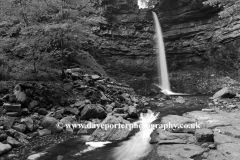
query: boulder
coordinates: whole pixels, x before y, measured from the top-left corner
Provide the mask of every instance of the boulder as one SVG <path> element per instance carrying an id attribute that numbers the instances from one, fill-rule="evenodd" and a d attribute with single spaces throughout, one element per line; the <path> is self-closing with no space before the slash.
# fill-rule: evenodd
<path id="1" fill-rule="evenodd" d="M 21 110 L 18 112 L 7 112 L 6 115 L 10 117 L 20 117 L 22 114 Z"/>
<path id="2" fill-rule="evenodd" d="M 134 96 L 129 96 L 131 97 L 131 101 L 135 103 L 138 103 L 140 101 Z"/>
<path id="3" fill-rule="evenodd" d="M 0 142 L 0 155 L 2 155 L 7 152 L 11 150 L 12 149 L 11 145 L 7 144 L 4 144 Z"/>
<path id="4" fill-rule="evenodd" d="M 130 134 L 131 130 L 130 128 L 112 127 L 109 126 L 108 128 L 101 128 L 101 127 L 96 129 L 92 134 L 90 138 L 90 141 L 105 141 L 118 140 L 122 140 L 124 139 Z M 125 120 L 121 117 L 115 117 L 111 115 L 108 115 L 103 121 L 100 125 L 108 125 L 121 124 L 123 125 L 130 124 L 130 122 L 126 120 Z"/>
<path id="5" fill-rule="evenodd" d="M 41 129 L 43 130 L 38 130 L 38 135 L 40 136 L 51 135 L 51 131 L 47 129 Z"/>
<path id="6" fill-rule="evenodd" d="M 199 129 L 196 129 L 195 134 L 196 138 L 198 142 L 213 142 L 213 136 L 214 138 L 213 131 L 210 129 L 203 128 Z"/>
<path id="7" fill-rule="evenodd" d="M 65 133 L 71 135 L 74 133 L 73 129 L 71 128 L 66 128 Z"/>
<path id="8" fill-rule="evenodd" d="M 219 98 L 232 98 L 236 96 L 236 94 L 230 92 L 230 89 L 227 87 L 225 87 L 223 88 L 214 94 L 212 98 L 214 99 Z"/>
<path id="9" fill-rule="evenodd" d="M 32 118 L 28 117 L 23 119 L 20 121 L 24 124 L 25 124 L 26 127 L 29 131 L 33 131 L 34 125 L 34 120 L 33 122 Z"/>
<path id="10" fill-rule="evenodd" d="M 46 116 L 46 118 L 45 116 L 42 122 L 41 121 L 41 126 L 44 127 L 44 128 L 49 130 L 53 133 L 58 133 L 62 132 L 62 128 L 57 127 L 57 123 L 59 122 L 56 118 L 52 117 L 50 117 Z"/>
<path id="11" fill-rule="evenodd" d="M 17 124 L 12 127 L 12 128 L 17 131 L 22 132 L 22 133 L 25 132 L 26 128 L 27 127 L 23 124 Z"/>
<path id="12" fill-rule="evenodd" d="M 1 106 L 2 104 L 5 100 L 2 98 L 0 98 L 0 102 Z"/>
<path id="13" fill-rule="evenodd" d="M 11 128 L 16 119 L 16 117 L 14 117 L 4 116 L 3 118 L 4 126 L 7 128 Z"/>
<path id="14" fill-rule="evenodd" d="M 0 142 L 2 142 L 7 139 L 8 135 L 7 137 L 7 134 L 3 133 L 1 134 L 0 135 Z"/>
<path id="15" fill-rule="evenodd" d="M 100 80 L 102 78 L 98 75 L 91 75 L 90 77 L 94 80 Z"/>
<path id="16" fill-rule="evenodd" d="M 138 114 L 136 107 L 132 106 L 129 106 L 127 112 L 130 118 L 138 118 L 139 117 Z"/>
<path id="17" fill-rule="evenodd" d="M 13 94 L 9 94 L 9 98 L 8 98 L 10 103 L 16 103 L 17 100 L 15 95 Z"/>
<path id="18" fill-rule="evenodd" d="M 41 124 L 41 126 L 43 126 L 45 128 L 47 128 L 53 124 L 59 123 L 58 122 L 58 120 L 56 118 L 48 116 L 44 117 L 44 118 Z"/>
<path id="19" fill-rule="evenodd" d="M 62 118 L 63 117 L 64 109 L 59 109 L 61 110 L 58 110 L 53 113 L 53 117 L 54 117 L 58 119 Z"/>
<path id="20" fill-rule="evenodd" d="M 8 112 L 20 112 L 21 110 L 21 104 L 16 104 L 8 103 L 4 103 L 3 106 Z"/>
<path id="21" fill-rule="evenodd" d="M 84 107 L 86 103 L 86 101 L 77 101 L 74 105 L 74 107 L 77 107 L 79 109 Z"/>
<path id="22" fill-rule="evenodd" d="M 66 107 L 68 108 L 65 108 L 64 112 L 66 113 L 75 114 L 73 115 L 78 115 L 79 114 L 79 110 L 76 108 Z"/>
<path id="23" fill-rule="evenodd" d="M 30 89 L 34 89 L 34 86 L 32 84 L 24 83 L 20 83 L 18 84 L 21 88 L 21 89 L 25 90 Z"/>
<path id="24" fill-rule="evenodd" d="M 111 113 L 113 110 L 113 108 L 114 106 L 110 104 L 108 104 L 104 107 L 107 113 Z"/>
<path id="25" fill-rule="evenodd" d="M 38 159 L 48 153 L 46 152 L 42 152 L 44 153 L 38 153 L 28 156 L 27 160 L 38 160 Z"/>
<path id="26" fill-rule="evenodd" d="M 67 116 L 69 117 L 65 117 L 60 120 L 61 123 L 63 123 L 63 125 L 68 124 L 78 124 L 78 123 L 75 116 Z"/>
<path id="27" fill-rule="evenodd" d="M 101 119 L 105 118 L 107 114 L 104 109 L 103 109 L 101 105 L 97 104 L 89 104 L 85 106 L 82 110 L 80 115 L 81 115 L 80 119 L 85 120 L 87 120 L 91 118 L 97 118 Z"/>
<path id="28" fill-rule="evenodd" d="M 181 103 L 181 104 L 185 103 L 185 99 L 183 97 L 179 96 L 176 100 L 177 103 Z"/>
<path id="29" fill-rule="evenodd" d="M 8 99 L 9 101 L 10 95 L 11 94 L 7 94 L 3 96 L 3 99 L 7 101 Z"/>
<path id="30" fill-rule="evenodd" d="M 19 141 L 20 142 L 24 144 L 28 144 L 29 142 L 30 141 L 26 140 L 30 138 L 26 135 L 20 132 L 17 131 L 15 132 L 13 137 Z"/>
<path id="31" fill-rule="evenodd" d="M 17 131 L 13 129 L 9 129 L 4 132 L 9 136 L 13 137 L 15 133 L 16 131 L 17 133 Z"/>
<path id="32" fill-rule="evenodd" d="M 114 108 L 113 111 L 113 113 L 123 114 L 125 112 L 124 108 Z M 126 112 L 128 109 L 127 107 Z"/>
<path id="33" fill-rule="evenodd" d="M 44 108 L 40 108 L 39 110 L 38 108 L 38 113 L 41 115 L 47 115 L 48 113 L 48 111 Z"/>
<path id="34" fill-rule="evenodd" d="M 39 102 L 35 100 L 34 100 L 30 102 L 28 106 L 28 110 L 31 111 L 31 110 L 39 105 Z"/>
<path id="35" fill-rule="evenodd" d="M 67 74 L 78 73 L 83 74 L 83 70 L 80 68 L 73 68 L 69 69 L 66 69 L 65 72 Z"/>
<path id="36" fill-rule="evenodd" d="M 29 108 L 23 108 L 21 109 L 22 115 L 29 115 L 30 113 L 28 109 Z"/>
<path id="37" fill-rule="evenodd" d="M 9 143 L 12 147 L 16 148 L 14 147 L 20 147 L 22 144 L 14 138 L 13 138 L 9 136 L 7 138 L 7 143 Z"/>
<path id="38" fill-rule="evenodd" d="M 119 117 L 119 116 L 125 119 L 129 118 L 129 115 L 127 114 L 120 114 L 117 113 L 113 114 L 115 117 Z"/>

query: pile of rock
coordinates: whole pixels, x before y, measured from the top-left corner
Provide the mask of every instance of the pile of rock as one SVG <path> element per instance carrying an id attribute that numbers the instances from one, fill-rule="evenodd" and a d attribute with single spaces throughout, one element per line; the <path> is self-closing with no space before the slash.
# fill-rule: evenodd
<path id="1" fill-rule="evenodd" d="M 240 101 L 239 90 L 236 88 L 228 87 L 224 87 L 213 95 L 213 97 L 211 97 L 212 101 L 213 102 L 208 104 L 210 108 L 218 109 L 223 110 L 232 110 L 236 109 L 236 110 L 240 109 Z"/>
<path id="2" fill-rule="evenodd" d="M 66 77 L 60 85 L 56 83 L 56 86 L 43 83 L 20 83 L 15 86 L 13 92 L 3 95 L 0 99 L 0 113 L 1 117 L 0 118 L 0 155 L 5 153 L 13 148 L 28 144 L 30 139 L 36 136 L 44 136 L 52 134 L 64 133 L 71 134 L 93 133 L 100 136 L 95 138 L 100 140 L 102 135 L 114 138 L 111 131 L 97 130 L 94 132 L 95 129 L 83 129 L 64 126 L 67 124 L 87 124 L 91 123 L 96 124 L 103 123 L 110 120 L 113 123 L 131 123 L 126 119 L 131 118 L 138 118 L 139 114 L 136 108 L 141 102 L 138 97 L 136 97 L 133 91 L 129 86 L 114 82 L 108 78 L 100 75 L 83 75 L 83 74 L 80 68 L 66 70 Z M 123 135 L 119 138 L 126 138 L 130 132 L 124 130 L 119 133 L 119 135 Z M 101 132 L 106 134 L 97 134 Z"/>

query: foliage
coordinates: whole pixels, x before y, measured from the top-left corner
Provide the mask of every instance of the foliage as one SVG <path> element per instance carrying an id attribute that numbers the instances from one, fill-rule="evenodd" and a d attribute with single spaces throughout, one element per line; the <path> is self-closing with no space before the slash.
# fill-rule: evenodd
<path id="1" fill-rule="evenodd" d="M 8 71 L 2 70 L 3 75 L 1 76 L 6 77 L 5 72 L 10 72 L 12 73 L 6 73 L 7 76 L 8 74 L 16 79 L 29 79 L 33 80 L 42 77 L 45 79 L 56 76 L 61 71 L 58 69 L 66 68 L 65 63 L 68 55 L 72 52 L 81 52 L 81 50 L 85 50 L 94 43 L 97 37 L 93 34 L 91 28 L 101 23 L 106 23 L 105 19 L 101 16 L 101 10 L 96 9 L 95 6 L 97 1 L 93 3 L 92 0 L 7 0 L 9 1 L 0 0 L 0 4 L 1 8 L 0 13 L 0 51 L 5 57 L 3 60 L 10 69 Z M 9 34 L 9 30 L 17 26 L 21 29 L 16 31 L 19 34 Z M 1 32 L 5 34 L 5 36 L 1 36 Z M 15 29 L 11 32 L 15 33 Z"/>
<path id="2" fill-rule="evenodd" d="M 19 20 L 25 23 L 25 25 L 30 25 L 45 22 L 51 22 L 59 20 L 67 20 L 71 19 L 73 20 L 77 20 L 84 17 L 88 17 L 93 15 L 98 17 L 101 12 L 97 10 L 92 6 L 91 1 L 92 0 L 40 0 L 42 1 L 36 0 L 11 0 L 7 1 L 3 0 L 0 0 L 1 10 L 0 14 L 1 16 L 0 20 L 5 21 L 3 20 L 15 19 Z"/>

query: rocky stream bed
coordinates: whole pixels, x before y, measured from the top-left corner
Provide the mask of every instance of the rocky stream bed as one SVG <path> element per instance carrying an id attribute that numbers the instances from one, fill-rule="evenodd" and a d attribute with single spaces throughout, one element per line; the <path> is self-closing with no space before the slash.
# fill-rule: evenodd
<path id="1" fill-rule="evenodd" d="M 136 133 L 139 129 L 120 129 L 112 128 L 107 130 L 99 129 L 61 128 L 57 127 L 57 123 L 66 124 L 87 124 L 91 123 L 98 124 L 129 124 L 137 120 L 140 114 L 146 112 L 148 108 L 155 112 L 160 112 L 160 117 L 153 123 L 158 124 L 165 124 L 169 123 L 176 124 L 190 124 L 199 123 L 201 128 L 169 129 L 155 129 L 151 135 L 151 143 L 153 147 L 152 151 L 143 159 L 150 160 L 162 159 L 171 160 L 198 160 L 202 159 L 213 160 L 237 160 L 240 152 L 239 128 L 240 124 L 240 101 L 237 92 L 231 86 L 223 88 L 212 97 L 206 96 L 191 96 L 179 97 L 181 96 L 169 97 L 162 94 L 151 97 L 137 96 L 129 86 L 115 82 L 106 77 L 99 75 L 83 75 L 80 69 L 65 70 L 68 76 L 61 82 L 1 82 L 1 97 L 0 101 L 2 105 L 0 111 L 1 115 L 0 120 L 0 150 L 1 160 L 45 160 L 49 159 L 64 160 L 93 159 L 112 159 L 111 154 L 112 149 L 118 146 Z M 113 143 L 101 148 L 86 153 L 82 152 L 86 147 L 86 135 L 90 141 L 111 141 Z"/>

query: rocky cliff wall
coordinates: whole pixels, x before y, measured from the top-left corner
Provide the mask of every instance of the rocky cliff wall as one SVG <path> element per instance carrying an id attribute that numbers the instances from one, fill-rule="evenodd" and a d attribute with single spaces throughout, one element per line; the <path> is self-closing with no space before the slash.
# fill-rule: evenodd
<path id="1" fill-rule="evenodd" d="M 154 24 L 151 11 L 156 12 L 159 18 L 163 32 L 169 70 L 171 74 L 175 71 L 185 71 L 190 72 L 194 70 L 200 71 L 207 67 L 213 67 L 217 70 L 233 70 L 239 68 L 240 40 L 239 41 L 240 33 L 240 16 L 232 17 L 225 19 L 221 19 L 217 16 L 221 9 L 203 5 L 204 0 L 162 0 L 152 9 L 138 9 L 137 2 L 126 4 L 118 4 L 114 1 L 108 1 L 103 9 L 104 15 L 107 19 L 109 23 L 97 27 L 93 27 L 93 31 L 102 38 L 94 52 L 96 53 L 96 57 L 111 77 L 128 80 L 136 78 L 153 79 L 156 75 L 156 54 L 154 51 Z M 132 81 L 128 84 L 136 85 L 136 81 Z M 142 87 L 141 83 L 136 87 Z"/>
<path id="2" fill-rule="evenodd" d="M 104 39 L 99 44 L 98 55 L 100 51 L 99 59 L 107 70 L 116 69 L 123 72 L 137 75 L 148 74 L 153 74 L 155 69 L 155 63 L 156 55 L 154 51 L 154 29 L 151 11 L 154 11 L 158 14 L 163 30 L 165 44 L 168 60 L 170 70 L 182 68 L 193 64 L 195 67 L 204 65 L 208 62 L 220 62 L 233 59 L 237 60 L 240 49 L 238 43 L 240 34 L 239 30 L 240 26 L 239 22 L 239 17 L 234 17 L 230 19 L 220 20 L 217 15 L 220 9 L 202 5 L 203 0 L 163 0 L 158 3 L 154 9 L 148 10 L 138 9 L 137 3 L 123 4 L 112 3 L 115 1 L 110 1 L 105 4 L 105 16 L 107 17 L 109 24 L 92 28 L 96 33 Z"/>

